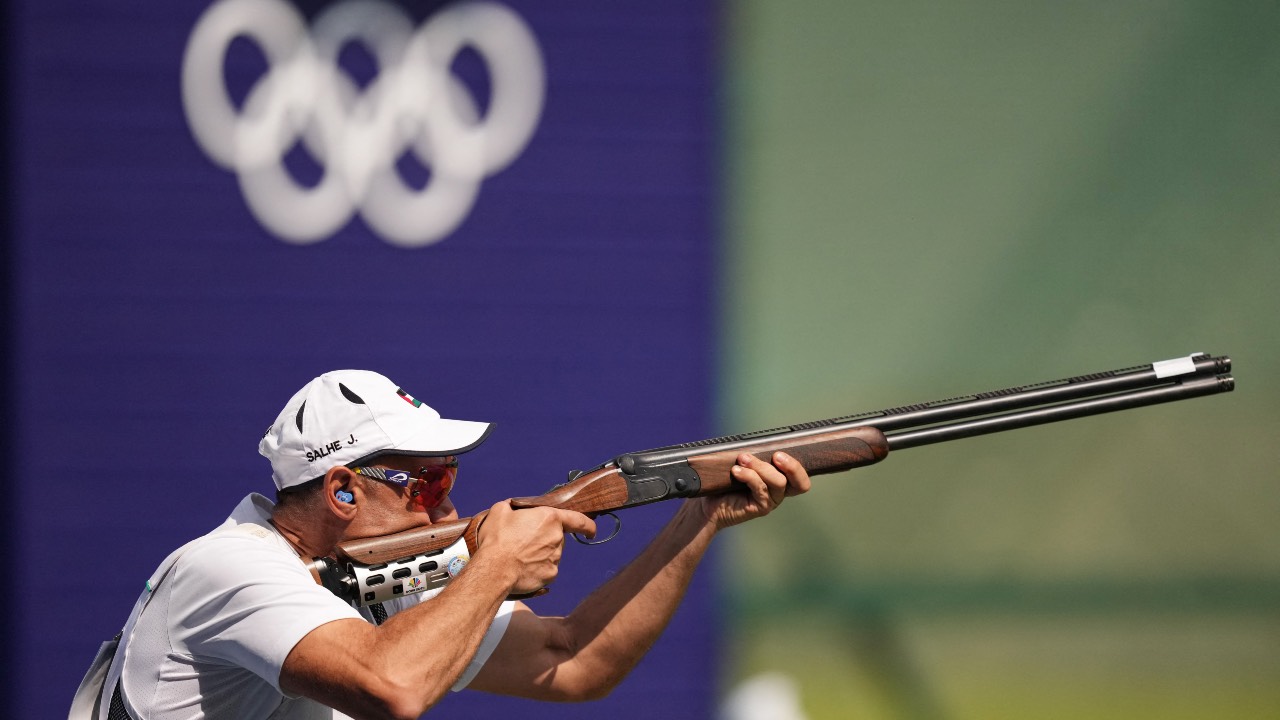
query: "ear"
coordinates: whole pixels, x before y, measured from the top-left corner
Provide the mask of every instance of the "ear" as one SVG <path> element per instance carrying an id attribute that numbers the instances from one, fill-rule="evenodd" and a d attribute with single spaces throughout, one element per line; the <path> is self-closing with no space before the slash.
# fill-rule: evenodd
<path id="1" fill-rule="evenodd" d="M 335 515 L 348 522 L 353 519 L 358 511 L 359 487 L 356 474 L 348 468 L 341 466 L 337 466 L 330 469 L 324 476 L 324 489 L 322 495 L 327 508 Z M 352 494 L 353 498 L 352 502 L 345 502 L 338 497 L 339 492 Z"/>

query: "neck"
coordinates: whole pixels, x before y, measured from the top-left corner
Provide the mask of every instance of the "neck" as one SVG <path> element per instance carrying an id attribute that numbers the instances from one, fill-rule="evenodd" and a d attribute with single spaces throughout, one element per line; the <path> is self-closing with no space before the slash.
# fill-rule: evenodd
<path id="1" fill-rule="evenodd" d="M 315 517 L 308 515 L 300 517 L 298 512 L 291 512 L 292 508 L 277 508 L 269 521 L 303 559 L 328 556 L 332 554 L 341 536 L 341 531 L 330 527 L 323 521 L 317 522 Z"/>

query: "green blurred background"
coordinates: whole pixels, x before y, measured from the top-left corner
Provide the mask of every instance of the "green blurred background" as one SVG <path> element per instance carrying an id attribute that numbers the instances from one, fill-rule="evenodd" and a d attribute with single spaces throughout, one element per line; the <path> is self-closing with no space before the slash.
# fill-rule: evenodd
<path id="1" fill-rule="evenodd" d="M 1232 356 L 1239 388 L 1232 394 L 901 452 L 877 467 L 818 479 L 812 494 L 732 534 L 723 568 L 730 641 L 726 687 L 764 671 L 782 671 L 796 680 L 809 718 L 1280 718 L 1280 331 L 1280 241 L 1280 3 L 1171 0 L 1144 2 L 779 2 L 739 0 L 726 3 L 724 256 L 721 421 L 725 432 L 764 428 L 1149 362 L 1199 351 Z"/>

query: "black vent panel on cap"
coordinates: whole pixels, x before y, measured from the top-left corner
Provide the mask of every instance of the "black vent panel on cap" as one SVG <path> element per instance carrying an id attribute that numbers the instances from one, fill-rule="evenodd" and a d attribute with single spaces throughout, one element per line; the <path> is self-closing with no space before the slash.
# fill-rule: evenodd
<path id="1" fill-rule="evenodd" d="M 295 420 L 296 425 L 300 433 L 303 432 L 303 415 L 305 408 L 305 400 L 300 407 L 296 415 Z"/>
<path id="2" fill-rule="evenodd" d="M 364 405 L 365 401 L 343 384 L 339 383 L 340 390 L 344 397 L 354 404 Z"/>

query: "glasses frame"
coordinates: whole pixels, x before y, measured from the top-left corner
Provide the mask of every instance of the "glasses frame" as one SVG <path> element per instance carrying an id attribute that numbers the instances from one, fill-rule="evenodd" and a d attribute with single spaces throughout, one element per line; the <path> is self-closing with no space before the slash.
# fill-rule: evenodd
<path id="1" fill-rule="evenodd" d="M 375 465 L 351 467 L 352 471 L 359 475 L 402 486 L 408 489 L 412 498 L 421 498 L 425 488 L 417 486 L 429 486 L 444 487 L 437 498 L 418 500 L 419 504 L 426 508 L 435 508 L 442 504 L 450 493 L 457 477 L 458 459 L 453 456 L 448 456 L 447 462 L 442 464 L 424 465 L 419 468 L 416 473 L 412 471 Z M 443 475 L 434 475 L 443 470 Z"/>

